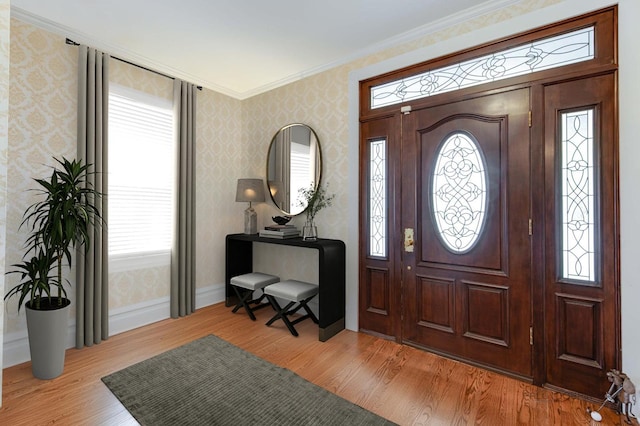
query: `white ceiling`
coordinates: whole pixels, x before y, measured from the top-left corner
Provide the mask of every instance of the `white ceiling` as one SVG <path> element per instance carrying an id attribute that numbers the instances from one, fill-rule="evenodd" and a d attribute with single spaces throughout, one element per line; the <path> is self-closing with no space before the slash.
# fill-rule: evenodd
<path id="1" fill-rule="evenodd" d="M 523 0 L 119 0 L 11 0 L 12 16 L 107 52 L 112 55 L 206 87 L 239 99 L 243 99 L 315 73 L 479 15 L 492 12 Z"/>

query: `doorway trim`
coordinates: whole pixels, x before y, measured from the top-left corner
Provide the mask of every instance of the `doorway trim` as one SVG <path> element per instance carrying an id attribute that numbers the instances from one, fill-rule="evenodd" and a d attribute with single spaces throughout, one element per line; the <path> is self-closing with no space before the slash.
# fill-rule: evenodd
<path id="1" fill-rule="evenodd" d="M 359 86 L 361 81 L 445 55 L 484 44 L 499 39 L 571 18 L 611 5 L 609 0 L 566 0 L 564 2 L 540 9 L 454 37 L 445 41 L 390 58 L 381 62 L 351 71 L 348 78 L 348 175 L 347 194 L 359 194 L 359 119 L 360 97 Z M 358 197 L 349 197 L 348 206 L 348 232 L 346 240 L 347 251 L 346 290 L 346 329 L 358 331 L 358 300 L 359 291 L 358 266 L 359 216 Z M 619 57 L 626 53 L 626 57 L 631 56 L 631 51 L 625 52 L 619 49 Z M 625 89 L 620 81 L 619 89 L 622 93 Z M 625 13 L 622 9 L 619 13 L 620 17 Z M 622 113 L 619 120 L 622 128 Z"/>

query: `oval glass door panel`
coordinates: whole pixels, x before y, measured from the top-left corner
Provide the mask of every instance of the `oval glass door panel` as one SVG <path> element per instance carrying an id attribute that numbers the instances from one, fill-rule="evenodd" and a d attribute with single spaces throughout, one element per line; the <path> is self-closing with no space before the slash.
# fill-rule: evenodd
<path id="1" fill-rule="evenodd" d="M 460 254 L 466 253 L 474 247 L 482 233 L 487 206 L 487 180 L 485 160 L 477 142 L 471 135 L 463 132 L 457 132 L 450 135 L 442 142 L 436 157 L 432 180 L 432 211 L 437 233 L 444 246 L 453 253 Z"/>

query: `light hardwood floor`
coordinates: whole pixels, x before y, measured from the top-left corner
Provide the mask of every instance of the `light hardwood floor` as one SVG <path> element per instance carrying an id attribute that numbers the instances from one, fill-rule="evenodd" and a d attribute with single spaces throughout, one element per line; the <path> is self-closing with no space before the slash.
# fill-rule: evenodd
<path id="1" fill-rule="evenodd" d="M 310 381 L 401 425 L 450 425 L 454 424 L 501 425 L 529 424 L 536 425 L 593 425 L 586 408 L 599 405 L 538 387 L 491 372 L 368 335 L 345 330 L 324 343 L 317 341 L 317 326 L 308 320 L 296 326 L 301 335 L 297 338 L 291 336 L 280 320 L 270 328 L 264 325 L 272 313 L 265 309 L 257 311 L 258 320 L 254 323 L 243 313 L 234 314 L 222 303 L 199 310 L 188 317 L 160 322 L 114 336 L 101 344 L 80 350 L 72 349 L 67 351 L 64 375 L 49 381 L 42 381 L 32 377 L 29 362 L 4 370 L 3 406 L 0 410 L 0 425 L 136 425 L 135 421 L 100 380 L 103 376 L 206 335 L 214 334 L 273 363 L 289 369 Z M 601 410 L 604 425 L 624 425 L 623 419 L 607 407 Z"/>

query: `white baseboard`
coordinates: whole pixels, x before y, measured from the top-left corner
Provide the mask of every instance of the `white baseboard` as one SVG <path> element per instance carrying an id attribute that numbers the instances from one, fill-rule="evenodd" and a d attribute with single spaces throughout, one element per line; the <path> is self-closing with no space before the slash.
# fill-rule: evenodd
<path id="1" fill-rule="evenodd" d="M 215 304 L 221 302 L 225 300 L 225 284 L 217 284 L 211 286 L 196 290 L 196 309 L 198 309 Z"/>
<path id="2" fill-rule="evenodd" d="M 162 320 L 170 318 L 170 305 L 168 296 L 161 298 L 111 310 L 109 316 L 109 332 L 111 336 Z M 4 335 L 2 368 L 13 366 L 30 360 L 28 337 L 26 329 Z M 196 310 L 225 300 L 225 289 L 223 284 L 218 284 L 196 290 Z M 67 348 L 75 348 L 75 320 L 70 320 L 67 335 Z"/>
<path id="3" fill-rule="evenodd" d="M 111 310 L 109 316 L 109 335 L 113 336 L 121 333 L 130 330 L 159 321 L 169 318 L 170 306 L 170 302 L 168 297 L 164 297 L 157 299 L 143 302 Z"/>

